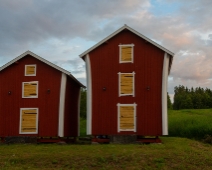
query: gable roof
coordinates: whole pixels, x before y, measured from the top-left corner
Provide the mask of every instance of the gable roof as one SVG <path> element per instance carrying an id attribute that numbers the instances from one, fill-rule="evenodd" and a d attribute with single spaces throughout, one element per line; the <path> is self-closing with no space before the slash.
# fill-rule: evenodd
<path id="1" fill-rule="evenodd" d="M 1 67 L 0 66 L 0 71 L 1 71 L 6 68 L 10 66 L 12 64 L 21 59 L 27 55 L 30 55 L 35 58 L 54 68 L 58 70 L 63 73 L 64 73 L 70 77 L 82 87 L 86 87 L 78 81 L 71 73 L 64 69 L 54 64 L 39 56 L 30 51 L 26 51 L 26 52 L 15 58 Z"/>
<path id="2" fill-rule="evenodd" d="M 111 34 L 107 37 L 102 40 L 98 43 L 87 50 L 78 56 L 82 57 L 81 58 L 87 54 L 91 51 L 93 50 L 105 42 L 111 38 L 125 29 L 127 29 L 140 37 L 144 39 L 150 43 L 154 45 L 167 53 L 172 56 L 175 54 L 172 52 L 160 45 L 148 38 L 138 32 L 125 24 L 125 25 L 116 31 Z"/>

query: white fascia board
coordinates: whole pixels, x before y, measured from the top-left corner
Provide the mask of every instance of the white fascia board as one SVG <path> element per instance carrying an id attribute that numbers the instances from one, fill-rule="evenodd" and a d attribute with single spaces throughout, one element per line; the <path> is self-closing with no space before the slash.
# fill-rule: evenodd
<path id="1" fill-rule="evenodd" d="M 172 56 L 174 55 L 174 53 L 163 47 L 150 39 L 141 34 L 130 27 L 126 25 L 125 25 L 113 33 L 109 35 L 109 36 L 105 38 L 95 45 L 87 50 L 78 56 L 82 57 L 81 58 L 87 54 L 91 51 L 99 46 L 114 36 L 123 30 L 126 29 L 130 30 L 132 32 L 142 38 L 154 45 L 164 51 Z"/>

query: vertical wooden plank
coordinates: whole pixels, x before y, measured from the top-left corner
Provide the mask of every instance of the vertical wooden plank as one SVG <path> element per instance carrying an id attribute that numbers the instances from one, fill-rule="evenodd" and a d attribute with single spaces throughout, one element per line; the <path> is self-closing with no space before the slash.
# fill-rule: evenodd
<path id="1" fill-rule="evenodd" d="M 131 62 L 132 60 L 132 47 L 130 46 L 122 46 L 121 49 L 121 61 L 128 62 L 126 61 Z"/>
<path id="2" fill-rule="evenodd" d="M 23 108 L 22 112 L 21 121 L 21 133 L 26 133 L 31 132 L 33 133 L 34 131 L 34 134 L 37 130 L 36 123 L 37 111 L 36 109 L 32 109 L 24 110 Z"/>
<path id="3" fill-rule="evenodd" d="M 134 130 L 134 106 L 120 106 L 120 129 L 123 130 Z"/>

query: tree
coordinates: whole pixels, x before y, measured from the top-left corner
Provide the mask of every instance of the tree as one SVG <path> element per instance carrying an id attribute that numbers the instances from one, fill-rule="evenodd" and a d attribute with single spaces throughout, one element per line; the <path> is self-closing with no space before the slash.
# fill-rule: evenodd
<path id="1" fill-rule="evenodd" d="M 169 94 L 167 92 L 167 103 L 168 109 L 173 109 L 172 105 Z"/>

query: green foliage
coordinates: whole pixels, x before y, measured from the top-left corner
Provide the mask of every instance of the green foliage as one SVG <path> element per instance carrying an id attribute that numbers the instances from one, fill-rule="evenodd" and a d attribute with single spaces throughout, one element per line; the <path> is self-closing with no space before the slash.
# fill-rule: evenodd
<path id="1" fill-rule="evenodd" d="M 195 109 L 193 109 L 188 110 L 169 110 L 169 135 L 171 136 L 184 137 L 194 139 L 202 140 L 205 136 L 206 135 L 212 135 L 212 109 L 200 109 L 202 110 Z"/>
<path id="2" fill-rule="evenodd" d="M 174 90 L 175 93 L 174 98 L 173 108 L 174 110 L 185 109 L 203 109 L 212 108 L 212 92 L 211 90 L 207 88 L 205 89 L 198 87 L 194 89 L 193 87 L 190 89 L 187 88 L 182 85 L 177 86 L 179 87 L 176 86 Z"/>
<path id="3" fill-rule="evenodd" d="M 81 94 L 80 109 L 80 117 L 85 119 L 86 117 L 86 102 L 87 90 L 85 89 L 81 89 Z"/>
<path id="4" fill-rule="evenodd" d="M 80 135 L 81 137 L 86 136 L 86 119 L 82 118 L 80 118 Z"/>
<path id="5" fill-rule="evenodd" d="M 169 94 L 167 92 L 167 103 L 168 109 L 173 109 L 172 105 Z"/>

